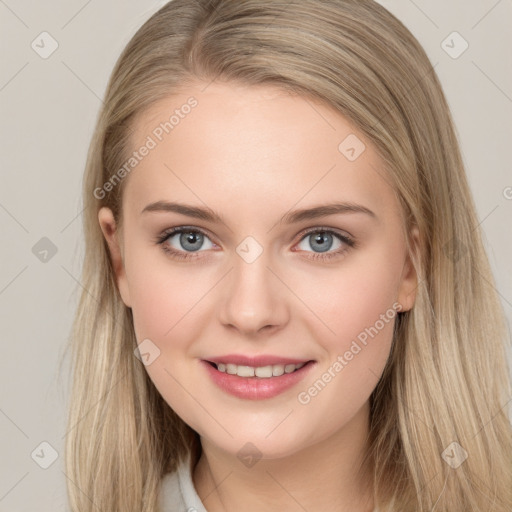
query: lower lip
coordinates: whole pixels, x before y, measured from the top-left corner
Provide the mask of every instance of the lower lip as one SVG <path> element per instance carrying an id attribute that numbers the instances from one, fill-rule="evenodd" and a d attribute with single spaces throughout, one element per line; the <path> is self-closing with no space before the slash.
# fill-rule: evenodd
<path id="1" fill-rule="evenodd" d="M 236 397 L 251 400 L 259 400 L 272 398 L 286 391 L 291 388 L 303 379 L 309 372 L 315 364 L 315 361 L 310 361 L 301 368 L 291 373 L 282 375 L 277 377 L 264 378 L 254 377 L 242 377 L 221 372 L 212 365 L 206 361 L 202 360 L 201 362 L 215 384 L 224 391 Z"/>

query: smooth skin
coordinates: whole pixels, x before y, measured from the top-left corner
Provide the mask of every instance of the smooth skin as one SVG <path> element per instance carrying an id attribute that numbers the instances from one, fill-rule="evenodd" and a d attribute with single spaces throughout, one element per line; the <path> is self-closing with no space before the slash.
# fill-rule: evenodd
<path id="1" fill-rule="evenodd" d="M 404 312 L 413 307 L 417 278 L 406 249 L 404 226 L 400 206 L 374 147 L 339 112 L 321 102 L 269 86 L 245 86 L 232 83 L 196 83 L 154 104 L 137 119 L 131 141 L 134 149 L 192 95 L 199 104 L 143 159 L 127 178 L 123 195 L 123 223 L 118 230 L 109 208 L 101 208 L 98 219 L 109 246 L 123 303 L 132 309 L 138 343 L 149 338 L 161 353 L 145 370 L 169 406 L 201 436 L 202 456 L 193 473 L 194 484 L 208 512 L 312 511 L 367 512 L 373 509 L 368 475 L 357 475 L 368 432 L 370 396 L 380 377 L 390 353 L 394 319 L 388 322 L 307 404 L 299 403 L 298 394 L 306 391 L 349 349 L 353 341 L 398 302 Z M 265 400 L 246 400 L 231 396 L 213 384 L 200 361 L 225 354 L 269 354 L 316 361 L 308 377 L 283 394 Z M 280 223 L 280 218 L 294 210 L 341 202 L 363 205 L 376 216 L 358 212 L 337 213 L 292 224 Z M 142 211 L 149 203 L 168 201 L 211 209 L 225 220 L 222 224 L 167 211 Z M 339 149 L 340 142 L 353 133 L 367 148 L 352 162 Z M 252 237 L 264 252 L 249 264 L 236 250 L 247 237 Z M 250 441 L 263 456 L 252 468 L 245 465 L 237 453 Z M 171 228 L 183 226 L 204 232 L 204 237 L 169 235 L 163 244 L 156 242 Z M 163 249 L 167 248 L 192 257 L 178 260 Z M 352 247 L 334 235 L 348 236 L 357 243 Z M 322 240 L 321 230 L 335 232 Z"/>

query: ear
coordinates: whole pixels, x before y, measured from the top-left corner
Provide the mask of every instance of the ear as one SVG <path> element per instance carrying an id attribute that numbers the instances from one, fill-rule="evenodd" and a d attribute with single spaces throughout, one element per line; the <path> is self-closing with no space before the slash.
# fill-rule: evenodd
<path id="1" fill-rule="evenodd" d="M 129 288 L 127 280 L 119 237 L 115 220 L 112 211 L 106 207 L 102 207 L 98 213 L 98 219 L 100 226 L 109 248 L 112 264 L 114 270 L 116 282 L 122 299 L 124 303 L 127 307 L 131 307 Z"/>
<path id="2" fill-rule="evenodd" d="M 408 253 L 405 260 L 399 287 L 397 302 L 403 306 L 400 312 L 411 310 L 414 305 L 416 297 L 416 292 L 418 284 L 417 275 L 416 271 L 413 265 L 410 253 Z M 419 230 L 415 225 L 411 230 L 411 250 L 416 251 L 419 246 Z"/>

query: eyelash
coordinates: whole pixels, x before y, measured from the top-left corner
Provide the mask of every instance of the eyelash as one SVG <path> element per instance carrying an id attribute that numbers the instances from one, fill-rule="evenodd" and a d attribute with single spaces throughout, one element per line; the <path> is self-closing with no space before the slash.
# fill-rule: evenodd
<path id="1" fill-rule="evenodd" d="M 156 243 L 162 246 L 163 251 L 172 257 L 178 260 L 194 260 L 201 256 L 197 253 L 205 251 L 199 251 L 192 253 L 184 251 L 178 251 L 168 247 L 164 244 L 168 239 L 174 235 L 184 233 L 198 233 L 210 239 L 208 234 L 200 229 L 184 226 L 172 228 L 166 231 L 156 238 Z M 348 247 L 331 252 L 321 253 L 313 253 L 313 256 L 307 256 L 312 260 L 319 260 L 328 261 L 334 258 L 340 257 L 350 250 L 357 247 L 356 241 L 352 238 L 341 234 L 328 228 L 320 227 L 314 227 L 302 233 L 299 243 L 310 234 L 317 233 L 322 233 L 331 234 L 347 245 Z"/>

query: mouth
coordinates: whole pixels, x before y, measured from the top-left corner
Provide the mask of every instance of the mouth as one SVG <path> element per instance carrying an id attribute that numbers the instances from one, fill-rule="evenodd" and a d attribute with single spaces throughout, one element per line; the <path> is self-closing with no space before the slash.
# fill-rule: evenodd
<path id="1" fill-rule="evenodd" d="M 272 398 L 291 390 L 309 374 L 317 363 L 313 360 L 307 360 L 291 362 L 282 360 L 275 364 L 268 364 L 268 358 L 264 366 L 259 366 L 263 363 L 252 363 L 257 365 L 237 364 L 230 362 L 201 360 L 201 365 L 213 383 L 223 392 L 243 400 L 260 400 Z"/>
<path id="2" fill-rule="evenodd" d="M 277 364 L 254 367 L 256 366 L 240 365 L 229 363 L 217 363 L 210 361 L 205 361 L 208 363 L 221 373 L 247 378 L 257 378 L 266 379 L 275 377 L 279 377 L 285 374 L 290 374 L 296 372 L 307 364 L 314 361 L 308 361 L 297 364 Z"/>

